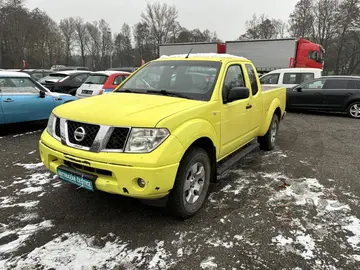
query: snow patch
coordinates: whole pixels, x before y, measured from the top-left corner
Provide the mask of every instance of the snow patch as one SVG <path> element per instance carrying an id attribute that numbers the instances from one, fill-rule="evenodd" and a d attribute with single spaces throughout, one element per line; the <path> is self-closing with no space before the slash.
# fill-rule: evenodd
<path id="1" fill-rule="evenodd" d="M 94 237 L 72 233 L 66 233 L 61 236 L 54 239 L 41 247 L 35 249 L 25 257 L 14 258 L 8 265 L 12 267 L 31 269 L 38 268 L 69 269 L 88 269 L 94 267 L 98 268 L 111 269 L 118 267 L 123 267 L 127 269 L 168 269 L 173 263 L 169 258 L 171 254 L 165 251 L 164 246 L 164 242 L 160 241 L 156 243 L 155 247 L 141 247 L 134 249 L 130 249 L 129 244 L 118 240 L 107 242 L 102 246 L 96 245 Z"/>
<path id="2" fill-rule="evenodd" d="M 0 253 L 6 254 L 12 252 L 16 250 L 23 245 L 26 240 L 39 231 L 45 229 L 49 229 L 47 228 L 53 227 L 51 221 L 43 221 L 43 222 L 36 224 L 30 224 L 20 229 L 14 230 L 8 230 L 0 234 L 0 239 L 5 237 L 8 236 L 12 235 L 17 238 L 16 239 L 10 242 L 0 245 Z"/>
<path id="3" fill-rule="evenodd" d="M 213 262 L 215 259 L 215 257 L 208 257 L 207 259 L 203 260 L 200 264 L 201 269 L 212 270 L 218 269 L 217 268 L 217 264 L 214 262 Z"/>
<path id="4" fill-rule="evenodd" d="M 42 167 L 45 165 L 42 162 L 38 163 L 31 163 L 27 164 L 17 163 L 13 165 L 24 167 L 26 169 L 31 170 L 36 169 L 40 167 Z"/>

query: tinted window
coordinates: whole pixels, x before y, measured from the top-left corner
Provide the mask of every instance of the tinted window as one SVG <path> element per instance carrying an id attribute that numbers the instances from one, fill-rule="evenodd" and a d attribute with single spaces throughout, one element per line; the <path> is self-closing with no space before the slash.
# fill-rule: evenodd
<path id="1" fill-rule="evenodd" d="M 105 83 L 108 78 L 108 76 L 106 75 L 91 75 L 86 79 L 85 83 L 90 84 L 97 84 L 101 85 L 105 84 Z"/>
<path id="2" fill-rule="evenodd" d="M 360 80 L 349 80 L 348 89 L 360 89 Z"/>
<path id="3" fill-rule="evenodd" d="M 27 93 L 38 94 L 40 90 L 36 84 L 28 78 L 19 78 L 13 77 L 15 78 L 0 78 L 0 93 Z"/>
<path id="4" fill-rule="evenodd" d="M 334 79 L 327 79 L 325 84 L 323 88 L 326 89 L 347 89 L 348 84 L 348 80 Z"/>
<path id="5" fill-rule="evenodd" d="M 188 98 L 200 100 L 210 100 L 221 65 L 221 63 L 216 61 L 200 61 L 192 60 L 176 61 L 166 60 L 164 61 L 157 61 L 148 64 L 136 73 L 115 92 L 120 92 L 124 89 L 130 89 L 135 91 L 144 92 L 148 90 L 148 94 L 155 94 L 163 90 L 174 93 L 177 93 Z M 194 75 L 198 75 L 204 78 L 203 82 L 197 78 L 193 78 Z"/>
<path id="6" fill-rule="evenodd" d="M 245 85 L 245 83 L 243 73 L 241 67 L 238 65 L 233 65 L 228 68 L 224 82 L 222 96 L 223 94 L 223 101 L 227 96 L 229 91 L 234 87 L 244 87 Z"/>
<path id="7" fill-rule="evenodd" d="M 312 81 L 308 83 L 306 83 L 300 86 L 304 89 L 322 89 L 324 85 L 325 81 L 326 80 L 320 79 L 322 80 L 318 80 Z"/>
<path id="8" fill-rule="evenodd" d="M 279 74 L 280 73 L 272 73 L 274 74 L 270 74 L 266 75 L 260 79 L 260 83 L 263 84 L 278 84 Z"/>
<path id="9" fill-rule="evenodd" d="M 124 79 L 128 76 L 126 75 L 120 75 L 116 77 L 113 84 L 115 85 L 119 85 L 123 80 L 126 80 Z"/>
<path id="10" fill-rule="evenodd" d="M 310 80 L 314 78 L 314 73 L 284 73 L 282 84 L 299 84 L 305 81 L 306 81 Z"/>
<path id="11" fill-rule="evenodd" d="M 255 72 L 252 66 L 253 65 L 247 64 L 246 63 L 246 68 L 249 76 L 251 85 L 252 93 L 253 96 L 257 94 L 258 90 L 258 84 L 256 78 Z"/>
<path id="12" fill-rule="evenodd" d="M 84 83 L 88 77 L 90 75 L 86 74 L 80 74 L 73 78 L 74 81 L 77 82 Z"/>
<path id="13" fill-rule="evenodd" d="M 40 83 L 45 83 L 47 81 L 51 81 L 56 82 L 66 77 L 68 77 L 68 75 L 66 74 L 56 73 L 54 73 L 49 75 L 45 77 L 44 77 L 39 80 Z"/>

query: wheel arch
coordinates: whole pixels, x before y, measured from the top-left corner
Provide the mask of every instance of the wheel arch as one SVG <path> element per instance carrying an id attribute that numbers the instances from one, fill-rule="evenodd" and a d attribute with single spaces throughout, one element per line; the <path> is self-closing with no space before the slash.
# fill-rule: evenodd
<path id="1" fill-rule="evenodd" d="M 183 157 L 185 156 L 185 154 L 195 147 L 200 148 L 206 151 L 209 157 L 211 165 L 212 170 L 211 173 L 211 182 L 216 182 L 216 177 L 217 179 L 216 173 L 216 169 L 217 161 L 216 163 L 217 158 L 216 153 L 216 147 L 212 140 L 208 137 L 204 136 L 199 138 L 192 142 L 186 150 Z"/>

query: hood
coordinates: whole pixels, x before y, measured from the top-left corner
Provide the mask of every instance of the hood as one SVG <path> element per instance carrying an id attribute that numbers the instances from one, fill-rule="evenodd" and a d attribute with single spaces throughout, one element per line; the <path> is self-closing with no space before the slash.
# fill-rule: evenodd
<path id="1" fill-rule="evenodd" d="M 109 94 L 82 99 L 59 106 L 54 109 L 54 113 L 59 117 L 69 119 L 75 121 L 114 126 L 149 127 L 155 127 L 160 120 L 178 112 L 203 104 L 203 101 L 199 101 L 166 96 L 145 94 L 125 93 L 109 93 Z"/>

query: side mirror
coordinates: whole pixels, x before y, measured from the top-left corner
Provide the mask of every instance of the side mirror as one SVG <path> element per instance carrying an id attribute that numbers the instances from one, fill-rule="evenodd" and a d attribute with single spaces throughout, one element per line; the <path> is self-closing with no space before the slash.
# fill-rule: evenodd
<path id="1" fill-rule="evenodd" d="M 40 98 L 45 98 L 46 97 L 46 93 L 44 91 L 40 90 Z"/>
<path id="2" fill-rule="evenodd" d="M 300 87 L 296 87 L 294 90 L 298 92 L 302 92 L 302 88 Z"/>
<path id="3" fill-rule="evenodd" d="M 229 90 L 226 101 L 227 103 L 232 102 L 238 100 L 249 98 L 250 94 L 250 90 L 246 87 L 235 87 Z"/>

